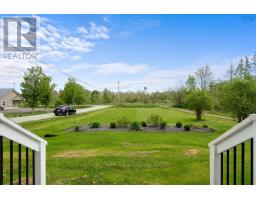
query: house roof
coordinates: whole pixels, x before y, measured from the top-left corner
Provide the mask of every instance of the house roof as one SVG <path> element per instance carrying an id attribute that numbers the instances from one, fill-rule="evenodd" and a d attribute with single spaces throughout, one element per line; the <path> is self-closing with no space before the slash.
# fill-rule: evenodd
<path id="1" fill-rule="evenodd" d="M 19 95 L 18 92 L 11 88 L 0 88 L 0 97 L 1 97 L 9 93 L 9 92 L 14 91 L 16 93 L 18 94 L 16 95 Z"/>

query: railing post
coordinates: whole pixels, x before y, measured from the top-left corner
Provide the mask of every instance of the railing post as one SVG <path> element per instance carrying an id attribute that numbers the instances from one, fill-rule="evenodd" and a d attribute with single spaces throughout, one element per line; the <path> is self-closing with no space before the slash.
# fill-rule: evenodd
<path id="1" fill-rule="evenodd" d="M 210 184 L 213 185 L 220 185 L 221 183 L 221 155 L 219 154 L 217 154 L 216 145 L 211 145 L 210 148 Z"/>
<path id="2" fill-rule="evenodd" d="M 35 151 L 35 184 L 38 185 L 45 185 L 46 183 L 46 144 L 41 142 L 39 151 Z"/>
<path id="3" fill-rule="evenodd" d="M 256 157 L 255 159 L 256 153 L 256 136 L 254 136 L 253 139 L 253 162 L 252 160 L 253 164 L 253 185 L 256 185 Z"/>

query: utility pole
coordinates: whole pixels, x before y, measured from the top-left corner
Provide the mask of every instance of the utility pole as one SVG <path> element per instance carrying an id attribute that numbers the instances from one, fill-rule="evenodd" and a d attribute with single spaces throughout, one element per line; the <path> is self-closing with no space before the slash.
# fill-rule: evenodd
<path id="1" fill-rule="evenodd" d="M 120 104 L 120 81 L 117 82 L 118 94 L 118 104 Z"/>

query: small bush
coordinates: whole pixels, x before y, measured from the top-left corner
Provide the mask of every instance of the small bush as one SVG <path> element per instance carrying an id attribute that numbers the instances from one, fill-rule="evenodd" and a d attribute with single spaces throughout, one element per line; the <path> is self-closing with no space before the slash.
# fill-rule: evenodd
<path id="1" fill-rule="evenodd" d="M 136 131 L 140 130 L 140 123 L 136 121 L 135 121 L 131 123 L 131 128 L 132 130 L 136 130 Z"/>
<path id="2" fill-rule="evenodd" d="M 205 128 L 208 128 L 208 125 L 204 125 L 201 127 Z"/>
<path id="3" fill-rule="evenodd" d="M 184 125 L 184 130 L 186 131 L 190 131 L 191 130 L 191 126 L 189 125 Z"/>
<path id="4" fill-rule="evenodd" d="M 177 128 L 181 128 L 182 126 L 182 122 L 177 122 L 176 125 Z"/>
<path id="5" fill-rule="evenodd" d="M 123 128 L 127 128 L 129 125 L 129 121 L 127 115 L 124 115 L 120 117 L 117 121 L 117 127 Z"/>
<path id="6" fill-rule="evenodd" d="M 142 121 L 141 124 L 142 127 L 147 127 L 147 123 L 144 121 Z"/>
<path id="7" fill-rule="evenodd" d="M 114 128 L 118 127 L 117 126 L 115 122 L 111 122 L 110 124 L 110 128 L 114 129 Z"/>
<path id="8" fill-rule="evenodd" d="M 89 124 L 90 128 L 100 128 L 100 123 L 98 122 L 91 122 L 93 123 Z"/>
<path id="9" fill-rule="evenodd" d="M 152 115 L 148 118 L 147 122 L 149 122 L 147 123 L 154 127 L 159 127 L 162 120 L 160 116 L 157 114 L 150 114 Z"/>
<path id="10" fill-rule="evenodd" d="M 167 125 L 168 124 L 164 121 L 160 122 L 160 127 L 161 129 L 165 129 Z"/>
<path id="11" fill-rule="evenodd" d="M 79 126 L 75 126 L 74 131 L 77 132 L 81 129 L 80 128 Z"/>

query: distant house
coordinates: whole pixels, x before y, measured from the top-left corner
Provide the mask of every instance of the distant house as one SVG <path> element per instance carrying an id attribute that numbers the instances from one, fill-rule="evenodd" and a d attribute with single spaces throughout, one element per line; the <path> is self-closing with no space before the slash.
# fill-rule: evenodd
<path id="1" fill-rule="evenodd" d="M 5 88 L 0 88 L 0 106 L 6 109 L 11 108 L 18 108 L 21 101 L 22 101 L 22 97 L 21 96 L 15 89 Z"/>

